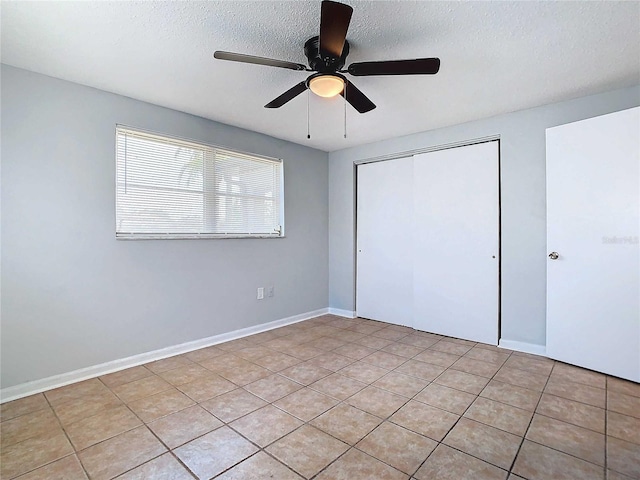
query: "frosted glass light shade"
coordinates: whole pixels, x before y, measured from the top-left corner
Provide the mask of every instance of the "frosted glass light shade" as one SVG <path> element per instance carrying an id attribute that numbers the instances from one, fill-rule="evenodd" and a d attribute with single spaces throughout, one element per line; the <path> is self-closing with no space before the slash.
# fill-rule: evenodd
<path id="1" fill-rule="evenodd" d="M 321 97 L 327 98 L 336 96 L 342 92 L 344 88 L 344 80 L 338 76 L 330 75 L 323 75 L 313 78 L 309 82 L 309 87 L 313 93 Z"/>

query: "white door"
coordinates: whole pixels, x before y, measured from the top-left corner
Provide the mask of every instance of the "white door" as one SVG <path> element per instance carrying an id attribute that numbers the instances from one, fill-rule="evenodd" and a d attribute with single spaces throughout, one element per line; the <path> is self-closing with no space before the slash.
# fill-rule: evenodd
<path id="1" fill-rule="evenodd" d="M 547 147 L 547 246 L 550 256 L 547 268 L 547 355 L 556 359 L 631 380 L 640 381 L 640 247 L 638 240 L 640 233 L 640 107 L 548 129 L 546 133 Z"/>
<path id="2" fill-rule="evenodd" d="M 494 141 L 422 154 L 414 156 L 414 202 L 415 224 L 414 273 L 413 283 L 415 328 L 444 335 L 496 345 L 498 341 L 499 235 L 498 162 L 498 142 Z"/>
<path id="3" fill-rule="evenodd" d="M 406 326 L 412 326 L 412 305 L 413 301 L 412 272 L 412 230 L 413 220 L 412 157 L 361 165 L 357 168 L 357 273 L 356 306 L 358 316 Z"/>

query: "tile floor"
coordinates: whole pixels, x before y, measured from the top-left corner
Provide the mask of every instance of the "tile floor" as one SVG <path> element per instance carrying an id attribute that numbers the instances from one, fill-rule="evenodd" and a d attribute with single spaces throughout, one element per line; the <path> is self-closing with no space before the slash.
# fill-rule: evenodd
<path id="1" fill-rule="evenodd" d="M 538 357 L 363 319 L 348 320 L 330 315 L 140 366 L 1 405 L 1 478 L 6 479 L 225 479 L 314 479 L 517 480 L 627 480 L 640 478 L 640 385 Z"/>

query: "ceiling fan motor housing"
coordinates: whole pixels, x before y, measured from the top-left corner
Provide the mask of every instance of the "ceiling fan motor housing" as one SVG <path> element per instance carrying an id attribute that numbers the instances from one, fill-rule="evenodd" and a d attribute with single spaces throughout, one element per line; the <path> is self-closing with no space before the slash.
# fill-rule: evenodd
<path id="1" fill-rule="evenodd" d="M 343 49 L 340 57 L 336 57 L 325 52 L 320 52 L 319 36 L 314 36 L 305 42 L 304 48 L 304 52 L 309 62 L 309 65 L 312 70 L 322 73 L 333 73 L 344 67 L 349 51 L 349 43 L 345 40 Z"/>

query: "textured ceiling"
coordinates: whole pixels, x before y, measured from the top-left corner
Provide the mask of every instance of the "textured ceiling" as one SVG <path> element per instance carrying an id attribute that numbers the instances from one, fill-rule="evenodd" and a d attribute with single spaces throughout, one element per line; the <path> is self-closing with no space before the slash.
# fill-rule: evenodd
<path id="1" fill-rule="evenodd" d="M 307 93 L 303 94 L 279 109 L 264 109 L 263 105 L 305 78 L 308 73 L 212 59 L 216 49 L 306 63 L 302 48 L 306 39 L 319 33 L 320 1 L 262 2 L 213 1 L 203 2 L 1 2 L 2 62 L 7 64 L 109 91 L 328 151 L 417 132 L 640 83 L 640 1 L 548 2 L 473 2 L 347 1 L 355 8 L 348 37 L 351 46 L 350 62 L 438 56 L 442 62 L 440 73 L 434 76 L 388 77 L 357 77 L 354 82 L 379 108 L 361 116 L 350 107 L 347 111 L 347 139 L 343 138 L 344 110 L 342 98 L 322 99 L 309 94 L 311 140 L 307 139 Z"/>

